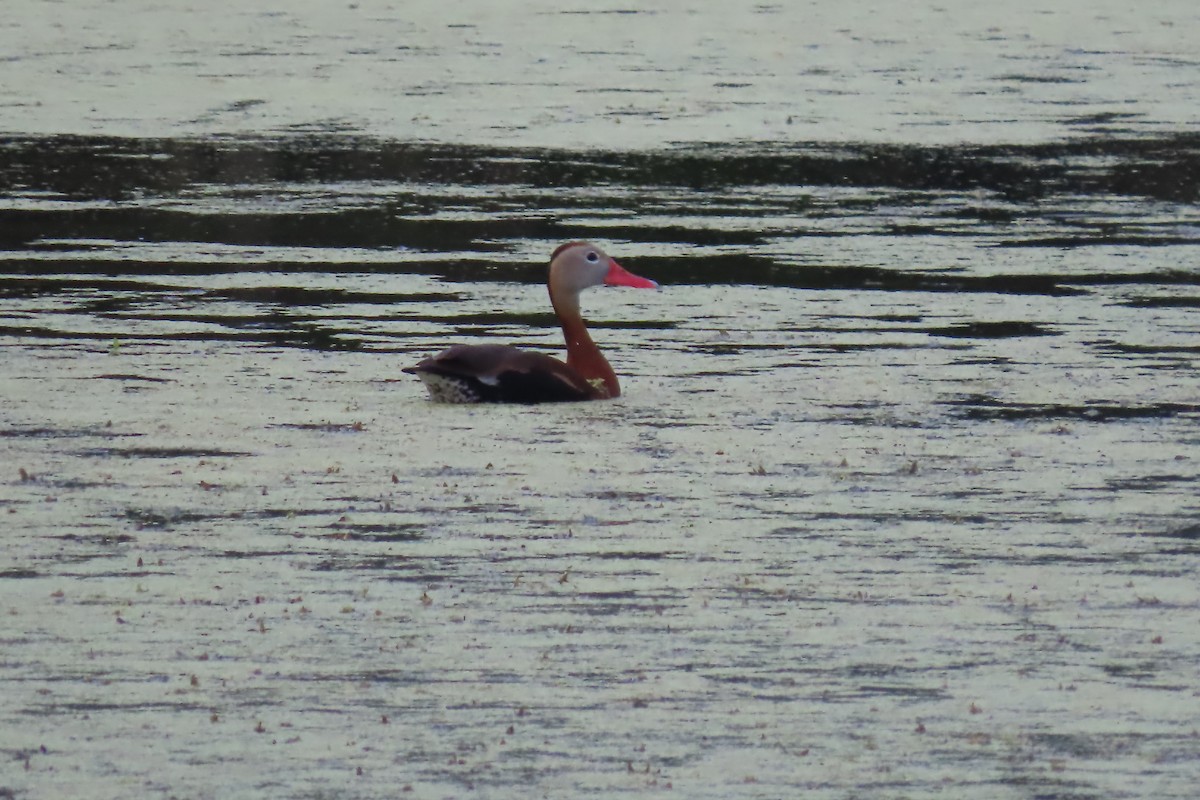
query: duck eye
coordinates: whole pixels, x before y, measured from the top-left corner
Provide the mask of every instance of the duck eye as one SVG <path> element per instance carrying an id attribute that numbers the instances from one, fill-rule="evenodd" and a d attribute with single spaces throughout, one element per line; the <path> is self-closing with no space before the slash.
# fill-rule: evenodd
<path id="1" fill-rule="evenodd" d="M 594 263 L 598 262 L 599 258 L 598 254 L 594 251 L 587 252 L 586 258 L 588 262 Z"/>

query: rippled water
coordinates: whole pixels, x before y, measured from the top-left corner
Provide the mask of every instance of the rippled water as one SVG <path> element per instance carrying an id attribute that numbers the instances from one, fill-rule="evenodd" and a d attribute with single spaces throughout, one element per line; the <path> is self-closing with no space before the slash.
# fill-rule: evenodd
<path id="1" fill-rule="evenodd" d="M 62 50 L 38 47 L 48 20 L 8 24 L 31 54 L 5 64 L 46 77 L 47 97 L 0 144 L 0 514 L 5 522 L 0 619 L 0 797 L 529 797 L 534 796 L 1191 798 L 1200 773 L 1198 587 L 1200 421 L 1200 141 L 1157 104 L 1196 90 L 1185 59 L 1166 4 L 1139 17 L 1091 10 L 1067 29 L 1029 15 L 983 39 L 989 12 L 973 13 L 934 37 L 935 25 L 762 4 L 749 10 L 695 63 L 742 64 L 746 86 L 772 114 L 792 79 L 744 46 L 788 21 L 812 20 L 811 50 L 827 55 L 835 24 L 896 29 L 875 55 L 906 54 L 958 89 L 984 75 L 987 58 L 948 65 L 965 40 L 1048 69 L 1045 45 L 1073 31 L 1094 44 L 1102 21 L 1127 49 L 1062 51 L 1089 66 L 1077 99 L 1091 114 L 1127 80 L 1147 87 L 1124 120 L 1033 122 L 1072 81 L 1017 80 L 1009 118 L 986 124 L 929 84 L 909 99 L 938 98 L 936 137 L 905 136 L 904 114 L 866 103 L 860 113 L 889 123 L 818 136 L 837 113 L 764 137 L 736 135 L 750 117 L 718 102 L 671 145 L 634 113 L 606 147 L 588 125 L 614 117 L 607 70 L 560 83 L 538 102 L 482 50 L 464 59 L 509 87 L 492 95 L 462 72 L 427 78 L 431 117 L 457 118 L 467 136 L 408 136 L 373 117 L 284 131 L 325 100 L 382 104 L 379 83 L 283 113 L 280 82 L 334 52 L 354 75 L 357 50 L 446 65 L 456 36 L 595 66 L 633 52 L 663 68 L 662 94 L 697 99 L 687 48 L 648 53 L 627 38 L 676 28 L 684 11 L 543 9 L 456 22 L 464 7 L 412 16 L 410 31 L 440 31 L 420 49 L 386 39 L 387 8 L 360 2 L 327 23 L 266 8 L 213 20 L 227 48 L 200 48 L 184 4 L 146 9 L 145 26 L 175 20 L 194 50 L 124 33 L 102 16 L 60 28 Z M 594 290 L 583 299 L 593 331 L 623 380 L 619 401 L 538 407 L 439 407 L 400 368 L 453 342 L 512 342 L 557 353 L 562 343 L 541 284 L 555 243 L 588 236 L 662 291 Z M 218 94 L 237 84 L 247 131 L 218 115 L 189 129 L 170 115 L 211 97 L 182 91 L 166 106 L 117 92 L 92 135 L 79 97 L 157 59 L 165 86 L 189 68 L 262 81 L 196 79 Z M 84 31 L 109 34 L 75 89 L 59 83 L 69 44 Z M 853 77 L 858 98 L 896 75 L 857 61 L 842 51 L 822 87 Z M 583 85 L 605 101 L 554 128 L 528 122 Z M 566 44 L 582 22 L 622 43 L 574 52 Z M 483 136 L 482 114 L 512 100 L 514 128 Z M 1172 86 L 1148 81 L 1149 52 L 1171 57 Z M 536 47 L 518 31 L 547 17 L 559 26 Z M 258 52 L 237 43 L 263 33 L 246 19 L 275 20 Z M 323 32 L 285 54 L 302 24 Z M 360 39 L 337 38 L 358 12 Z M 0 76 L 9 99 L 31 90 Z"/>
<path id="2" fill-rule="evenodd" d="M 366 133 L 397 140 L 642 150 L 671 142 L 1039 142 L 1089 133 L 1171 134 L 1200 124 L 1200 62 L 1195 45 L 1200 9 L 1192 0 L 1166 0 L 1138 5 L 1110 0 L 911 3 L 721 0 L 654 4 L 584 0 L 432 0 L 325 2 L 318 0 L 120 0 L 118 14 L 111 0 L 8 0 L 0 35 L 5 75 L 0 78 L 0 130 L 40 134 L 98 133 L 137 137 L 320 132 Z"/>
<path id="3" fill-rule="evenodd" d="M 1018 794 L 1036 784 L 1044 796 L 1188 796 L 1196 758 L 1197 317 L 1195 141 L 1177 139 L 1028 148 L 698 148 L 642 153 L 534 152 L 331 139 L 201 142 L 31 138 L 7 143 L 2 337 L 7 536 L 6 747 L 23 769 L 10 792 L 72 792 L 85 777 L 101 797 L 141 792 L 221 797 L 247 789 L 286 796 L 457 794 L 470 787 L 506 795 L 679 790 L 692 796 L 771 795 Z M 453 341 L 503 340 L 556 350 L 560 340 L 540 287 L 549 246 L 579 234 L 602 240 L 633 270 L 663 282 L 663 292 L 595 291 L 586 298 L 593 326 L 626 384 L 621 401 L 548 408 L 438 408 L 398 368 Z"/>

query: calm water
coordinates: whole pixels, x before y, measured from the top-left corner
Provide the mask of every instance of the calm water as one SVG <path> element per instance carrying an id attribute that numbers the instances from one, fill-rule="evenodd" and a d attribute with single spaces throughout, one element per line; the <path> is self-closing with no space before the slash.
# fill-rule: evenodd
<path id="1" fill-rule="evenodd" d="M 8 0 L 1 26 L 0 130 L 40 134 L 95 133 L 140 137 L 313 132 L 365 133 L 394 140 L 641 150 L 672 142 L 773 142 L 1033 143 L 1098 132 L 1158 135 L 1194 128 L 1200 120 L 1200 59 L 1195 46 L 1200 10 L 1192 0 L 1166 0 L 1138 5 L 1110 0 L 914 3 L 717 1 L 651 4 L 581 0 L 475 2 L 468 0 L 353 0 L 259 0 L 252 2 L 177 0 Z"/>
<path id="2" fill-rule="evenodd" d="M 1102 5 L 897 7 L 692 4 L 689 10 L 528 4 L 257 4 L 214 12 L 182 3 L 58 4 L 20 3 L 2 28 L 0 168 L 0 498 L 5 535 L 0 564 L 0 797 L 437 797 L 1192 798 L 1200 775 L 1200 500 L 1200 149 L 1193 5 L 1166 2 L 1149 11 Z M 662 291 L 594 290 L 583 299 L 593 331 L 623 379 L 620 401 L 531 408 L 435 406 L 400 368 L 455 341 L 504 341 L 557 352 L 562 344 L 541 285 L 555 243 L 591 237 Z"/>

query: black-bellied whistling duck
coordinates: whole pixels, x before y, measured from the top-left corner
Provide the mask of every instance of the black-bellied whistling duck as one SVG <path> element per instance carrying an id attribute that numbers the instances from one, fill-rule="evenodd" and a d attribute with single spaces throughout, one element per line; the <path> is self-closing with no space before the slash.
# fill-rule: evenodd
<path id="1" fill-rule="evenodd" d="M 580 312 L 579 297 L 582 290 L 603 284 L 656 289 L 658 284 L 630 273 L 598 247 L 588 242 L 574 241 L 559 246 L 551 255 L 548 283 L 550 299 L 563 331 L 567 349 L 567 359 L 565 363 L 547 355 L 503 345 L 455 345 L 402 371 L 418 376 L 424 383 L 433 401 L 455 403 L 494 402 L 531 403 L 592 400 L 618 397 L 620 390 L 616 375 L 590 336 Z"/>

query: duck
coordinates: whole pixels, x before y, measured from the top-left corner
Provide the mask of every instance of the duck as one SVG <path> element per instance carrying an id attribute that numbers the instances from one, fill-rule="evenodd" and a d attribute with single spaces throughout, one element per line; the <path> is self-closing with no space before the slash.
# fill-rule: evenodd
<path id="1" fill-rule="evenodd" d="M 572 241 L 559 245 L 551 254 L 547 285 L 551 304 L 563 331 L 567 354 L 565 362 L 543 353 L 498 344 L 454 345 L 401 371 L 417 376 L 423 383 L 432 401 L 446 403 L 514 403 L 527 404 L 600 400 L 620 397 L 621 391 L 617 376 L 589 333 L 580 308 L 580 294 L 587 288 L 603 285 L 657 289 L 658 283 L 629 272 L 597 245 L 587 241 Z"/>

